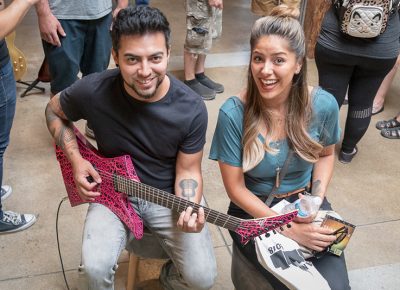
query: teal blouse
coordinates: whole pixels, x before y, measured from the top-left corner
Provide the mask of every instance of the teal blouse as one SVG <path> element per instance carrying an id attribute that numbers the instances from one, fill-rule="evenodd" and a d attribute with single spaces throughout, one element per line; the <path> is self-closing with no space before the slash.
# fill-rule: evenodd
<path id="1" fill-rule="evenodd" d="M 213 160 L 217 160 L 235 167 L 242 167 L 243 145 L 242 147 L 244 105 L 237 96 L 229 98 L 220 109 L 217 124 L 212 142 L 209 158 Z M 335 144 L 339 141 L 340 137 L 339 116 L 339 107 L 334 97 L 329 93 L 318 87 L 314 89 L 312 105 L 313 109 L 313 114 L 308 131 L 311 137 L 324 146 Z M 275 142 L 271 142 L 270 146 L 280 150 L 277 154 L 271 154 L 266 152 L 262 161 L 255 167 L 244 174 L 245 182 L 246 187 L 255 194 L 261 196 L 269 195 L 275 183 L 276 177 L 276 168 L 282 168 L 288 154 L 289 149 L 287 139 Z M 286 193 L 305 186 L 310 182 L 313 166 L 313 164 L 302 159 L 298 155 L 294 154 L 288 167 L 285 177 L 276 193 Z M 259 135 L 260 140 L 264 142 L 262 135 Z"/>

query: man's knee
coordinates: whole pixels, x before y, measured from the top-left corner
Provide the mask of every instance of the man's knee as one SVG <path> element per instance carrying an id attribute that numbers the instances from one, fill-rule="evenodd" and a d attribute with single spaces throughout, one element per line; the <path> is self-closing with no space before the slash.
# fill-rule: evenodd
<path id="1" fill-rule="evenodd" d="M 86 280 L 85 284 L 88 284 L 90 289 L 98 287 L 101 288 L 113 286 L 115 273 L 119 265 L 114 265 L 93 260 L 94 261 L 87 261 L 83 264 L 79 266 L 79 274 L 83 280 Z"/>
<path id="2" fill-rule="evenodd" d="M 198 269 L 189 274 L 186 274 L 184 278 L 185 282 L 189 285 L 191 289 L 202 290 L 206 290 L 211 289 L 215 282 L 216 277 L 217 273 L 216 269 L 213 269 L 206 267 L 205 271 L 196 271 L 200 269 Z"/>

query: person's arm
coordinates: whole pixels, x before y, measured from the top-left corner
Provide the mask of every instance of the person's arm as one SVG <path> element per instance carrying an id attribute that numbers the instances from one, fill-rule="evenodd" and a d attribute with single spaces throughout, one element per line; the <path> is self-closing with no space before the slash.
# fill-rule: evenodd
<path id="1" fill-rule="evenodd" d="M 208 2 L 211 7 L 214 7 L 219 9 L 223 9 L 223 0 L 209 0 Z"/>
<path id="2" fill-rule="evenodd" d="M 113 17 L 114 19 L 120 10 L 125 8 L 128 7 L 129 3 L 129 0 L 116 0 L 117 4 L 117 5 L 113 12 Z"/>
<path id="3" fill-rule="evenodd" d="M 16 28 L 16 27 L 21 21 L 26 14 L 30 7 L 40 0 L 14 0 L 10 5 L 0 12 L 0 40 L 6 36 Z"/>
<path id="4" fill-rule="evenodd" d="M 301 244 L 313 250 L 321 251 L 331 244 L 335 240 L 335 236 L 331 234 L 333 230 L 317 226 L 316 226 L 311 223 L 315 216 L 306 219 L 302 219 L 302 223 L 293 222 L 291 228 L 284 231 L 284 234 Z M 334 151 L 335 145 L 331 145 L 324 148 L 320 154 L 320 158 L 314 165 L 312 180 L 312 195 L 319 196 L 323 200 L 326 194 L 327 188 L 332 177 L 334 165 L 334 160 L 335 156 Z"/>
<path id="5" fill-rule="evenodd" d="M 243 171 L 241 167 L 235 167 L 221 161 L 218 161 L 223 180 L 224 186 L 231 201 L 235 204 L 253 217 L 258 218 L 276 215 L 277 213 L 271 209 L 248 189 L 245 184 Z"/>
<path id="6" fill-rule="evenodd" d="M 75 183 L 77 187 L 80 197 L 85 201 L 93 201 L 95 197 L 99 196 L 101 193 L 93 191 L 98 184 L 101 183 L 101 179 L 99 175 L 93 167 L 87 160 L 83 159 L 79 151 L 75 134 L 72 126 L 72 122 L 67 118 L 61 107 L 60 100 L 60 93 L 59 93 L 53 97 L 48 104 L 45 111 L 46 123 L 49 131 L 57 145 L 61 148 L 72 165 Z M 95 182 L 91 183 L 87 180 L 87 176 L 92 176 Z"/>
<path id="7" fill-rule="evenodd" d="M 66 34 L 57 18 L 53 14 L 50 9 L 49 5 L 48 0 L 39 0 L 39 2 L 35 5 L 36 11 L 38 17 L 38 21 L 41 38 L 45 41 L 55 46 L 61 47 L 61 42 L 59 36 L 60 35 L 65 38 Z"/>
<path id="8" fill-rule="evenodd" d="M 187 154 L 179 151 L 177 158 L 176 165 L 175 192 L 176 196 L 198 204 L 200 203 L 202 199 L 203 185 L 201 169 L 201 163 L 203 151 L 192 154 Z M 203 208 L 200 208 L 198 213 L 192 213 L 193 209 L 189 207 L 184 211 L 182 212 L 176 225 L 185 232 L 200 232 L 204 226 L 205 220 Z"/>

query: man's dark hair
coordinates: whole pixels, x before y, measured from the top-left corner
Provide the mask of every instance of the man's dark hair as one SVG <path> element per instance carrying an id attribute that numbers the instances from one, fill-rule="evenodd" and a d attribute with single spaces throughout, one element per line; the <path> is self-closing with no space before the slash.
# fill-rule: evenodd
<path id="1" fill-rule="evenodd" d="M 163 13 L 159 9 L 146 6 L 138 6 L 136 7 L 128 7 L 120 11 L 114 20 L 111 33 L 113 48 L 117 53 L 120 46 L 120 40 L 122 36 L 135 35 L 143 35 L 149 33 L 161 32 L 164 34 L 167 48 L 168 50 L 170 46 L 170 32 L 169 23 Z"/>

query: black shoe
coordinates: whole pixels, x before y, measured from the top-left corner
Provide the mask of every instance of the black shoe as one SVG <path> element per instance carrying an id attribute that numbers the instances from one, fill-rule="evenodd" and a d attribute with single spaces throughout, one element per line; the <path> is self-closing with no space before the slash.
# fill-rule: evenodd
<path id="1" fill-rule="evenodd" d="M 355 156 L 358 152 L 358 150 L 357 146 L 356 146 L 351 153 L 347 153 L 342 150 L 340 151 L 339 156 L 338 158 L 341 163 L 346 164 L 350 163 Z"/>
<path id="2" fill-rule="evenodd" d="M 196 79 L 202 84 L 207 87 L 214 90 L 217 93 L 223 93 L 224 91 L 224 86 L 221 84 L 217 83 L 213 81 L 209 78 L 203 73 L 199 73 L 201 74 L 195 74 Z"/>
<path id="3" fill-rule="evenodd" d="M 197 79 L 192 79 L 194 80 L 184 81 L 185 84 L 198 94 L 204 99 L 202 100 L 211 100 L 215 99 L 216 95 L 216 92 L 200 83 Z"/>
<path id="4" fill-rule="evenodd" d="M 31 214 L 21 214 L 10 211 L 4 211 L 3 213 L 3 217 L 0 221 L 0 234 L 4 234 L 16 232 L 21 231 L 29 227 L 35 223 L 36 219 L 35 215 Z"/>
<path id="5" fill-rule="evenodd" d="M 93 139 L 95 139 L 95 135 L 93 130 L 89 124 L 90 123 L 86 123 L 85 130 L 85 135 Z"/>

